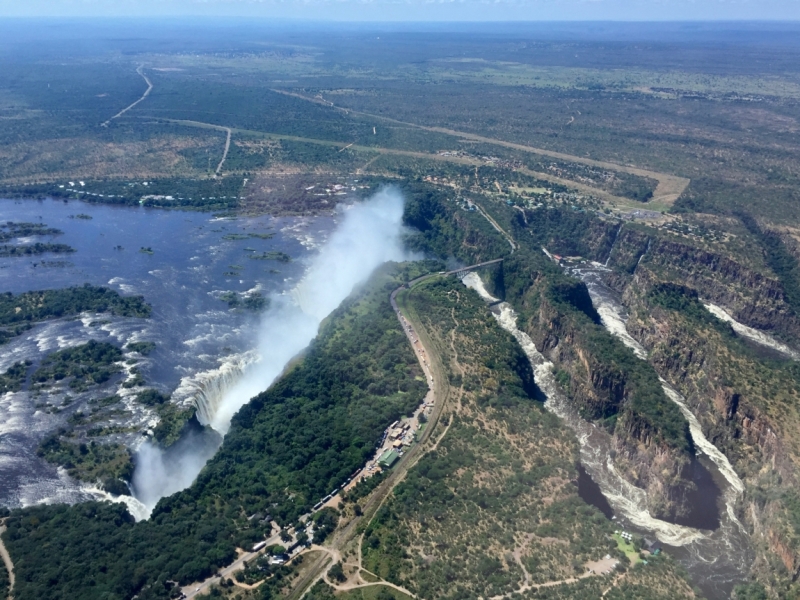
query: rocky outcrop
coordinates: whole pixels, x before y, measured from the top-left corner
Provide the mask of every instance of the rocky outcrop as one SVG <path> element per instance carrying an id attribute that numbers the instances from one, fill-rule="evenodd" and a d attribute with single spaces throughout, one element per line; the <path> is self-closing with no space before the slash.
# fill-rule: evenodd
<path id="1" fill-rule="evenodd" d="M 672 521 L 679 520 L 690 513 L 689 495 L 693 487 L 690 470 L 693 453 L 688 427 L 682 432 L 683 438 L 675 441 L 648 412 L 636 408 L 633 398 L 643 394 L 640 374 L 627 371 L 623 361 L 617 361 L 602 352 L 602 348 L 590 334 L 591 324 L 558 306 L 540 291 L 538 309 L 522 324 L 538 348 L 559 369 L 559 378 L 584 418 L 596 421 L 612 431 L 616 453 L 614 460 L 617 470 L 635 485 L 647 491 L 649 511 L 656 517 Z M 616 348 L 617 341 L 598 326 L 593 336 L 610 336 L 604 341 L 618 352 L 631 352 L 625 348 Z M 668 399 L 662 398 L 667 412 L 675 407 Z M 642 361 L 632 358 L 638 368 L 650 369 Z M 657 392 L 663 394 L 656 382 Z"/>
<path id="2" fill-rule="evenodd" d="M 659 272 L 660 278 L 677 282 L 701 291 L 704 299 L 725 308 L 736 320 L 746 325 L 766 331 L 771 331 L 790 341 L 800 341 L 800 320 L 787 303 L 783 286 L 777 278 L 763 274 L 745 266 L 727 256 L 695 246 L 676 237 L 654 232 L 650 233 L 642 229 L 624 227 L 618 237 L 610 256 L 609 265 L 617 272 L 609 277 L 608 284 L 620 291 L 633 284 L 626 275 L 635 275 L 643 268 Z"/>

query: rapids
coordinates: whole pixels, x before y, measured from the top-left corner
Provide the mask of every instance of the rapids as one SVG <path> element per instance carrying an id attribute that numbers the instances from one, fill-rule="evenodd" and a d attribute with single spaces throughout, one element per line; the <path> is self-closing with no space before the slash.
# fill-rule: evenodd
<path id="1" fill-rule="evenodd" d="M 722 308 L 710 303 L 704 303 L 705 308 L 719 319 L 730 324 L 734 331 L 741 336 L 753 342 L 776 351 L 781 354 L 796 361 L 800 361 L 800 352 L 799 352 L 780 342 L 765 332 L 747 326 L 737 321 Z"/>
<path id="2" fill-rule="evenodd" d="M 626 480 L 617 472 L 611 459 L 613 443 L 609 434 L 580 417 L 576 408 L 570 403 L 555 379 L 552 365 L 536 348 L 529 336 L 517 328 L 515 312 L 509 304 L 501 302 L 492 313 L 502 328 L 513 335 L 531 362 L 537 384 L 547 397 L 545 408 L 560 417 L 575 433 L 580 444 L 581 463 L 608 501 L 620 523 L 628 528 L 655 535 L 686 567 L 695 583 L 710 600 L 728 598 L 734 585 L 745 579 L 751 558 L 747 534 L 735 514 L 735 504 L 743 490 L 743 484 L 725 456 L 706 439 L 697 420 L 678 393 L 662 380 L 666 395 L 679 406 L 686 417 L 697 449 L 708 457 L 714 479 L 722 488 L 726 510 L 720 514 L 720 526 L 714 531 L 698 529 L 667 522 L 653 517 L 646 508 L 646 492 Z M 614 303 L 611 290 L 598 288 L 599 282 L 583 273 L 575 273 L 587 282 L 592 299 L 605 327 L 619 338 L 641 358 L 645 359 L 648 353 L 626 331 L 622 305 Z M 464 284 L 474 289 L 488 302 L 498 302 L 487 291 L 479 276 L 473 272 L 464 277 Z"/>
<path id="3" fill-rule="evenodd" d="M 47 320 L 0 347 L 0 373 L 25 358 L 36 366 L 48 353 L 94 340 L 123 348 L 125 360 L 134 359 L 147 384 L 166 394 L 175 389 L 171 400 L 183 409 L 197 404 L 201 418 L 214 410 L 210 404 L 220 388 L 229 386 L 234 375 L 252 361 L 258 315 L 247 311 L 230 309 L 220 297 L 226 292 L 255 293 L 280 298 L 296 285 L 340 217 L 335 215 L 310 218 L 241 217 L 223 219 L 200 213 L 46 200 L 0 200 L 0 221 L 41 222 L 64 231 L 53 240 L 70 245 L 77 252 L 67 255 L 0 258 L 0 282 L 3 290 L 16 293 L 45 288 L 59 288 L 87 283 L 109 287 L 123 294 L 142 294 L 153 307 L 152 317 L 144 319 L 85 313 L 77 317 Z M 76 480 L 35 454 L 41 440 L 66 425 L 76 412 L 93 413 L 92 399 L 117 395 L 123 400 L 101 424 L 119 430 L 107 438 L 136 450 L 146 441 L 159 419 L 153 409 L 134 400 L 138 388 L 124 388 L 121 383 L 132 378 L 131 365 L 120 364 L 126 372 L 80 394 L 63 387 L 37 393 L 25 391 L 0 394 L 0 505 L 9 507 L 110 498 L 104 491 Z M 124 349 L 126 343 L 154 341 L 157 348 L 147 358 Z M 275 251 L 292 256 L 290 263 L 253 259 L 249 257 Z M 132 514 L 142 514 L 131 496 L 117 498 L 127 503 Z M 138 251 L 141 246 L 152 247 L 152 254 Z M 74 218 L 76 214 L 86 214 L 92 218 Z"/>

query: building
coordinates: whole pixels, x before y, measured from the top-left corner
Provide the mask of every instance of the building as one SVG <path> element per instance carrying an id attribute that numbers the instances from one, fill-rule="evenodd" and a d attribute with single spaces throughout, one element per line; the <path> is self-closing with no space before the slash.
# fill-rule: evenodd
<path id="1" fill-rule="evenodd" d="M 399 456 L 395 450 L 389 450 L 384 452 L 378 460 L 378 464 L 382 467 L 386 468 L 390 468 L 399 460 Z"/>
<path id="2" fill-rule="evenodd" d="M 643 548 L 648 551 L 652 554 L 656 555 L 661 552 L 661 548 L 660 544 L 657 540 L 653 540 L 649 538 L 645 537 L 643 540 Z"/>

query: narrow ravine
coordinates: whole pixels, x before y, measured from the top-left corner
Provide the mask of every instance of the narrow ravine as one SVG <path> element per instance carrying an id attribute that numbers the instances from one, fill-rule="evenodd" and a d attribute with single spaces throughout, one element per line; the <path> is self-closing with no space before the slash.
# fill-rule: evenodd
<path id="1" fill-rule="evenodd" d="M 751 552 L 748 534 L 736 515 L 736 506 L 744 491 L 744 484 L 726 456 L 708 440 L 697 417 L 691 412 L 684 397 L 665 380 L 659 377 L 663 389 L 667 397 L 677 405 L 688 422 L 694 444 L 699 456 L 708 459 L 714 479 L 721 489 L 724 507 L 720 515 L 720 527 L 715 532 L 698 537 L 698 543 L 687 547 L 690 573 L 696 568 L 702 579 L 712 581 L 713 586 L 700 586 L 709 597 L 728 597 L 736 579 L 743 580 L 748 571 Z M 603 283 L 602 274 L 607 268 L 597 264 L 588 264 L 570 269 L 570 273 L 580 279 L 586 284 L 594 306 L 597 311 L 606 330 L 619 339 L 642 360 L 647 360 L 648 352 L 628 332 L 626 327 L 627 315 L 618 295 Z M 671 542 L 658 536 L 664 543 L 671 544 Z"/>
<path id="2" fill-rule="evenodd" d="M 493 307 L 493 314 L 501 327 L 513 335 L 531 362 L 537 384 L 547 397 L 545 408 L 558 416 L 575 432 L 580 444 L 581 463 L 613 508 L 616 518 L 623 526 L 654 535 L 686 566 L 698 586 L 710 600 L 728 598 L 734 584 L 744 579 L 749 563 L 749 549 L 747 535 L 734 513 L 735 503 L 744 487 L 725 456 L 705 438 L 698 422 L 678 393 L 663 382 L 667 394 L 686 415 L 697 449 L 707 456 L 720 475 L 715 478 L 722 484 L 726 508 L 720 516 L 720 527 L 713 532 L 670 523 L 653 517 L 647 509 L 646 492 L 630 483 L 617 472 L 611 459 L 613 447 L 612 438 L 607 432 L 583 419 L 556 382 L 552 364 L 536 348 L 531 338 L 517 327 L 517 315 L 509 304 L 502 302 Z M 646 357 L 646 351 L 625 332 L 624 321 L 609 303 L 596 301 L 597 308 L 612 334 L 617 335 L 640 357 Z M 465 285 L 474 289 L 490 304 L 499 301 L 488 293 L 478 275 L 470 272 L 463 280 Z"/>

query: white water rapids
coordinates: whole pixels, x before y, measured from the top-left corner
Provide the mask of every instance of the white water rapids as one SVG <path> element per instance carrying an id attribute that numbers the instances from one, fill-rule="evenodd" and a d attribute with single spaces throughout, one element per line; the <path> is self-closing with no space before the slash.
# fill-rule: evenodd
<path id="1" fill-rule="evenodd" d="M 580 417 L 576 408 L 569 402 L 554 377 L 552 364 L 536 348 L 531 338 L 517 327 L 517 317 L 512 307 L 504 302 L 497 306 L 499 314 L 492 312 L 500 326 L 513 335 L 531 362 L 537 384 L 547 397 L 544 407 L 557 415 L 575 432 L 580 444 L 581 463 L 601 490 L 622 523 L 628 522 L 632 527 L 652 533 L 662 542 L 678 549 L 684 563 L 697 580 L 704 593 L 710 598 L 728 597 L 733 583 L 742 580 L 749 566 L 748 544 L 746 531 L 735 515 L 735 504 L 745 488 L 726 457 L 704 435 L 699 422 L 687 406 L 683 397 L 663 380 L 662 385 L 667 396 L 678 405 L 688 422 L 696 448 L 711 460 L 726 483 L 723 490 L 726 510 L 720 516 L 720 528 L 712 532 L 670 523 L 653 517 L 647 509 L 646 492 L 630 483 L 617 472 L 611 459 L 613 443 L 609 434 Z M 638 357 L 646 360 L 647 352 L 627 332 L 621 310 L 589 285 L 592 299 L 606 329 L 633 350 Z M 485 288 L 479 276 L 473 272 L 464 277 L 464 284 L 475 290 L 488 302 L 498 301 Z"/>
<path id="2" fill-rule="evenodd" d="M 730 324 L 734 331 L 741 336 L 761 345 L 774 350 L 796 361 L 800 361 L 800 352 L 799 352 L 776 340 L 771 336 L 763 332 L 745 325 L 737 321 L 722 308 L 713 304 L 704 302 L 703 304 L 708 311 L 721 320 Z"/>
<path id="3" fill-rule="evenodd" d="M 616 512 L 621 513 L 634 525 L 655 533 L 662 542 L 677 546 L 691 543 L 704 535 L 701 531 L 671 523 L 652 517 L 647 509 L 646 492 L 627 481 L 617 472 L 610 457 L 612 446 L 610 435 L 582 418 L 564 395 L 553 373 L 553 365 L 536 348 L 531 338 L 517 327 L 517 315 L 509 303 L 498 304 L 499 314 L 493 313 L 500 326 L 514 336 L 529 359 L 534 369 L 536 383 L 547 397 L 545 407 L 558 416 L 575 432 L 580 442 L 581 462 L 590 474 Z M 475 290 L 487 301 L 494 302 L 498 300 L 487 292 L 479 276 L 473 272 L 464 277 L 464 284 Z"/>

